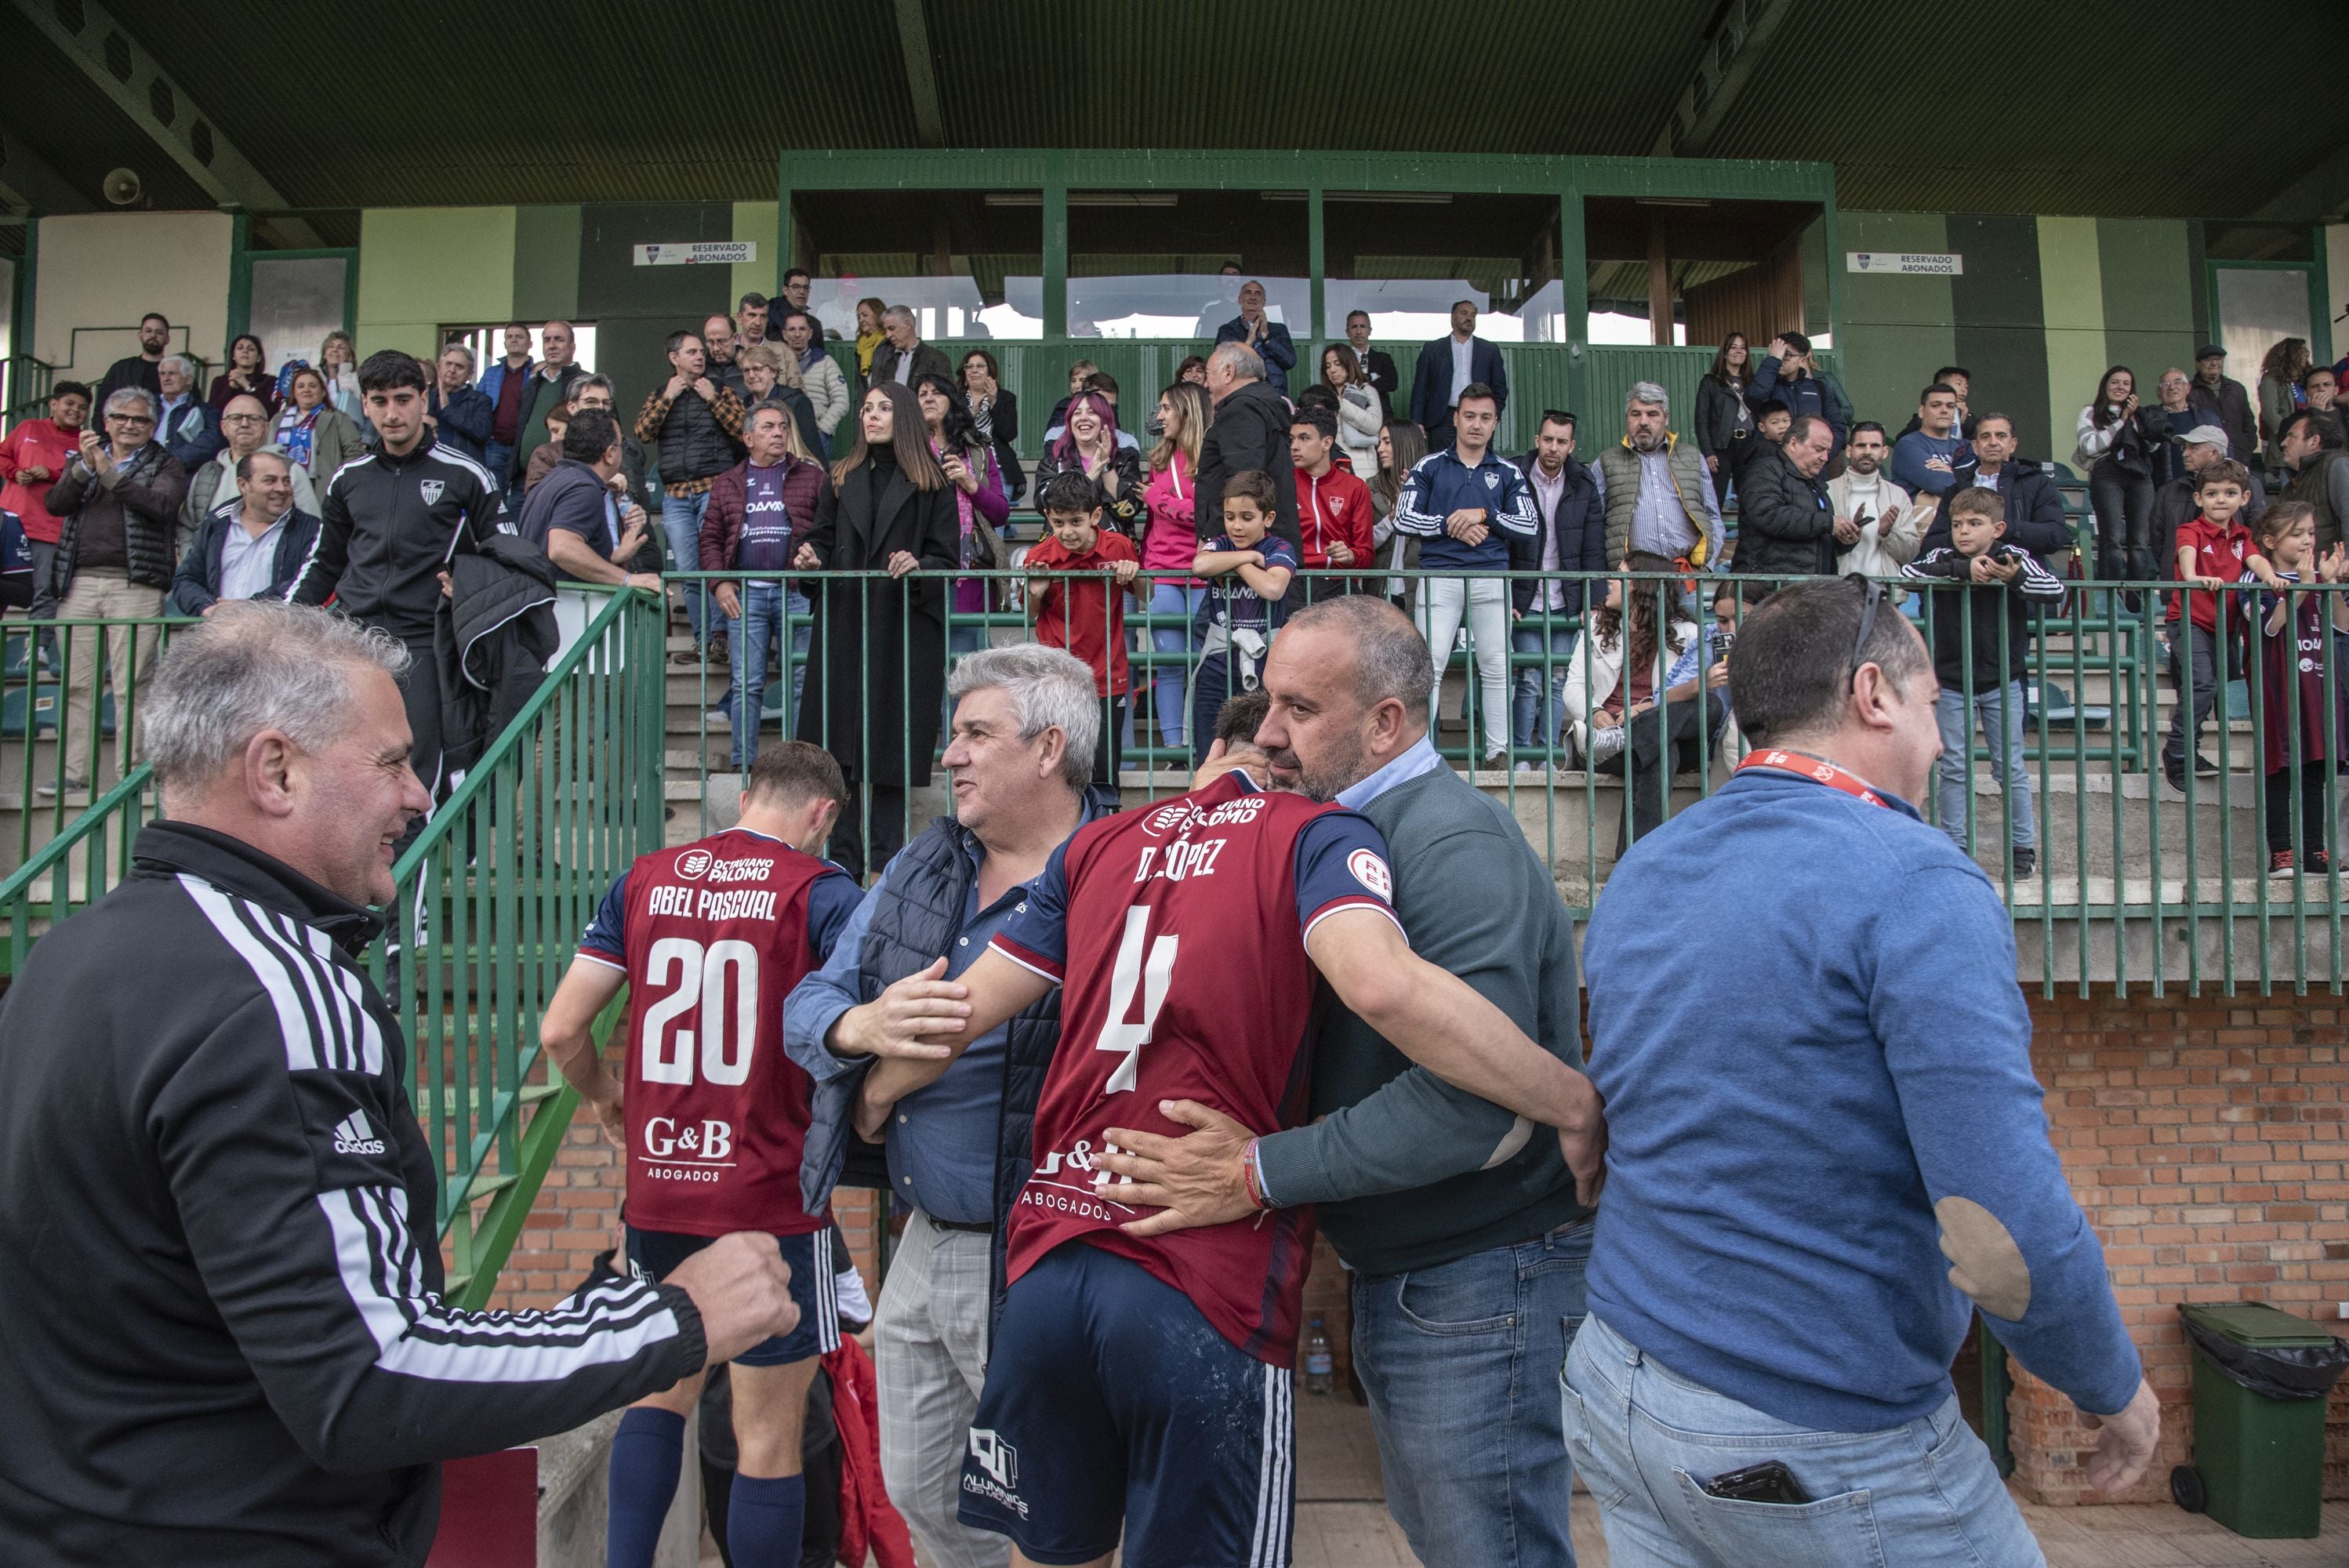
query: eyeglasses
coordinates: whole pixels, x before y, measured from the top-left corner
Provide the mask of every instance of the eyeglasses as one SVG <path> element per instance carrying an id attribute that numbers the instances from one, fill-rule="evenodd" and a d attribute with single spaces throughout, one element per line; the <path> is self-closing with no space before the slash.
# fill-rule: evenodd
<path id="1" fill-rule="evenodd" d="M 138 426 L 151 426 L 156 422 L 150 417 L 124 414 L 109 414 L 106 417 L 109 422 Z"/>
<path id="2" fill-rule="evenodd" d="M 1845 579 L 1860 586 L 1864 600 L 1863 611 L 1851 655 L 1849 675 L 1854 680 L 1863 661 L 1864 650 L 1871 636 L 1885 593 L 1883 583 L 1856 572 Z"/>

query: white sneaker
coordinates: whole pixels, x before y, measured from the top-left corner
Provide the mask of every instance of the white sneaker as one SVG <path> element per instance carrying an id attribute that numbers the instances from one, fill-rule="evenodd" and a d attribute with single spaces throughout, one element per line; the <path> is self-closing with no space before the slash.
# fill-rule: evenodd
<path id="1" fill-rule="evenodd" d="M 1626 738 L 1625 730 L 1621 726 L 1595 731 L 1591 737 L 1588 764 L 1594 766 L 1619 754 L 1624 749 Z"/>

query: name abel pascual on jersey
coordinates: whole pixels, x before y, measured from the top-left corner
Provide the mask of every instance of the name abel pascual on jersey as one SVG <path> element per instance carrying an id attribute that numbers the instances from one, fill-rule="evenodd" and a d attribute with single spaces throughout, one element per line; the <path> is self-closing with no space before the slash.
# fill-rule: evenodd
<path id="1" fill-rule="evenodd" d="M 771 876 L 775 862 L 771 857 L 719 860 L 705 851 L 694 851 L 678 859 L 675 875 L 701 886 L 661 885 L 649 893 L 649 913 L 656 915 L 676 915 L 705 920 L 747 919 L 770 921 L 778 917 L 776 893 L 767 889 L 725 890 L 710 885 L 741 882 L 764 882 Z"/>

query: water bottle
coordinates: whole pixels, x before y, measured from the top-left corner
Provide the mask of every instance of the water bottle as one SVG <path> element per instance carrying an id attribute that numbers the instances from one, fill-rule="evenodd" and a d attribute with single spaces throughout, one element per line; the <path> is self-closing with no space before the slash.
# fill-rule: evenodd
<path id="1" fill-rule="evenodd" d="M 1334 1385 L 1334 1358 L 1322 1317 L 1316 1316 L 1311 1321 L 1306 1353 L 1306 1386 L 1309 1394 L 1326 1395 L 1332 1391 Z"/>

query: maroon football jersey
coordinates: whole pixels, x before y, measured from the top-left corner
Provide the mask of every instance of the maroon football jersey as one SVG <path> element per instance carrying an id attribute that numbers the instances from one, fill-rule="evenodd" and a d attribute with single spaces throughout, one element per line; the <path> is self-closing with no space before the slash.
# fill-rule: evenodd
<path id="1" fill-rule="evenodd" d="M 811 1232 L 828 1223 L 828 1211 L 811 1214 L 802 1204 L 799 1169 L 811 1114 L 811 1080 L 783 1049 L 781 1020 L 784 998 L 820 958 L 809 936 L 811 887 L 838 869 L 763 834 L 730 830 L 680 848 L 658 851 L 636 860 L 581 944 L 581 954 L 622 967 L 629 985 L 625 1087 L 629 1157 L 625 1214 L 637 1229 L 714 1236 L 745 1229 L 783 1235 Z M 610 941 L 615 914 L 621 940 Z"/>
<path id="2" fill-rule="evenodd" d="M 1313 1239 L 1310 1212 L 1296 1209 L 1140 1241 L 1117 1228 L 1151 1212 L 1120 1201 L 1116 1180 L 1096 1164 L 1112 1125 L 1179 1136 L 1189 1129 L 1160 1115 L 1160 1101 L 1186 1099 L 1214 1108 L 1262 1135 L 1299 1124 L 1307 1103 L 1310 1039 L 1323 990 L 1304 943 L 1318 920 L 1344 909 L 1370 906 L 1392 918 L 1384 840 L 1365 818 L 1292 794 L 1268 792 L 1238 772 L 1166 804 L 1096 820 L 1056 852 L 1020 913 L 993 940 L 998 952 L 1064 984 L 1060 1046 L 1047 1075 L 1035 1120 L 1034 1171 L 1011 1209 L 1009 1272 L 1014 1281 L 1052 1249 L 1076 1238 L 1130 1259 L 1190 1298 L 1218 1331 L 1246 1353 L 1278 1366 L 1293 1360 L 1300 1293 Z"/>

